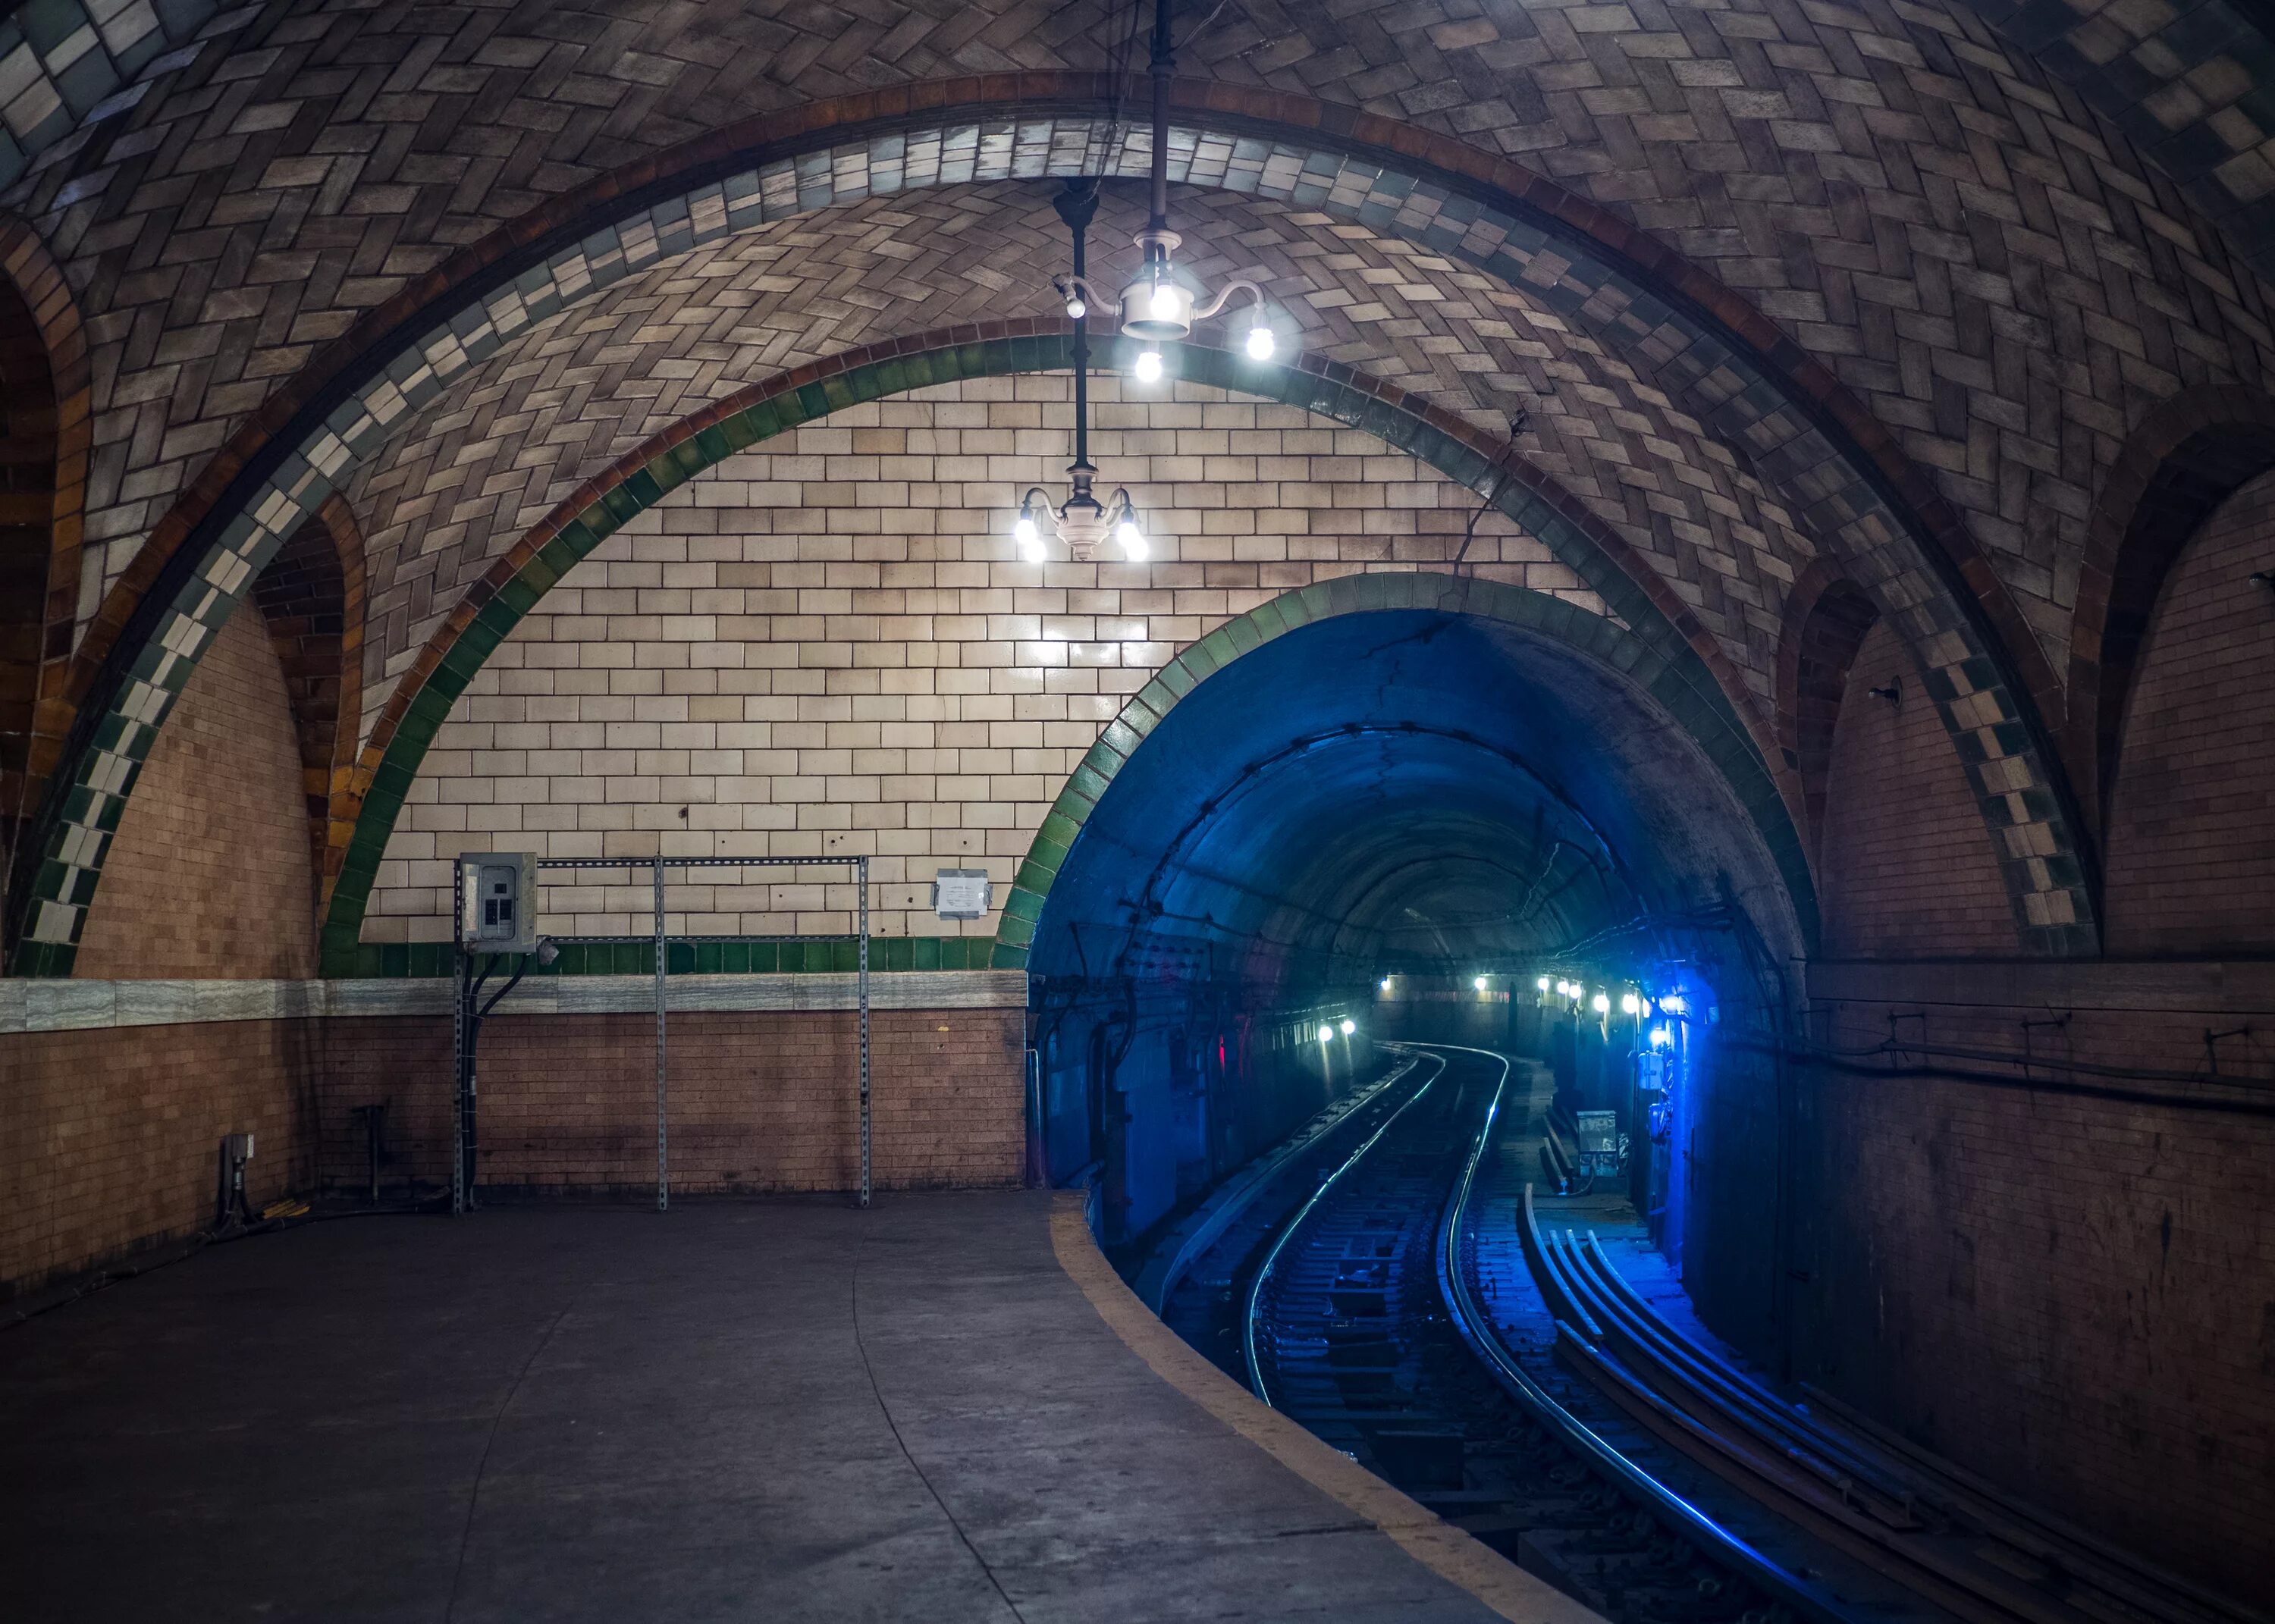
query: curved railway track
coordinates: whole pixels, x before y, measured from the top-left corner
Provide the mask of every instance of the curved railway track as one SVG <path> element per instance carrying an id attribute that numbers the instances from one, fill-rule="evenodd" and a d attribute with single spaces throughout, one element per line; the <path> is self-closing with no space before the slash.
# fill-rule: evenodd
<path id="1" fill-rule="evenodd" d="M 1489 1318 L 1477 1311 L 1462 1258 L 1469 1191 L 1494 1129 L 1509 1068 L 1501 1056 L 1440 1046 L 1415 1046 L 1435 1069 L 1332 1168 L 1286 1220 L 1265 1234 L 1236 1300 L 1243 1373 L 1257 1394 L 1505 1554 L 1548 1576 L 1621 1624 L 1711 1624 L 1716 1620 L 1841 1618 L 1819 1595 L 1629 1463 L 1526 1378 L 1512 1356 L 1497 1362 Z"/>
<path id="2" fill-rule="evenodd" d="M 1780 1397 L 1667 1320 L 1623 1278 L 1593 1234 L 1544 1232 L 1534 1215 L 1530 1169 L 1544 1107 L 1529 1075 L 1515 1088 L 1508 1058 L 1485 1050 L 1416 1043 L 1390 1073 L 1227 1190 L 1176 1249 L 1156 1304 L 1164 1319 L 1259 1396 L 1454 1522 L 1621 1624 L 2269 1624 L 2268 1620 L 2105 1549 L 1813 1395 L 1805 1406 Z"/>

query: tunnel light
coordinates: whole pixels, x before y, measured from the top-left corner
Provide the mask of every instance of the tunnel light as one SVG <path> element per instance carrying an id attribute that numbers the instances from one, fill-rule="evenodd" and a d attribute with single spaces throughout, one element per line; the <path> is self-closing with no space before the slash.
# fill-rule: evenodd
<path id="1" fill-rule="evenodd" d="M 1659 1008 L 1665 1012 L 1680 1016 L 1685 1012 L 1687 1007 L 1684 998 L 1680 993 L 1668 993 L 1658 1001 Z"/>
<path id="2" fill-rule="evenodd" d="M 1317 1041 L 1323 1046 L 1330 1044 L 1334 1035 L 1334 1027 L 1322 1023 L 1317 1030 Z"/>
<path id="3" fill-rule="evenodd" d="M 1671 1045 L 1672 1036 L 1670 1030 L 1663 1025 L 1652 1029 L 1650 1033 L 1650 1042 L 1654 1048 L 1666 1048 Z"/>
<path id="4" fill-rule="evenodd" d="M 1149 550 L 1145 539 L 1133 516 L 1121 519 L 1116 527 L 1116 539 L 1128 563 L 1142 563 L 1148 557 Z"/>
<path id="5" fill-rule="evenodd" d="M 1473 986 L 1476 991 L 1482 993 L 1487 990 L 1488 979 L 1485 976 L 1477 976 L 1473 981 Z"/>
<path id="6" fill-rule="evenodd" d="M 1340 1030 L 1342 1036 L 1349 1038 L 1355 1034 L 1357 1029 L 1355 1021 L 1346 1017 L 1340 1023 Z"/>
<path id="7" fill-rule="evenodd" d="M 1555 987 L 1556 993 L 1561 997 L 1568 998 L 1574 995 L 1575 989 L 1568 979 L 1558 979 Z"/>
<path id="8" fill-rule="evenodd" d="M 1621 1001 L 1621 1008 L 1623 1013 L 1631 1016 L 1639 1014 L 1641 1008 L 1641 1001 L 1637 995 L 1631 991 L 1623 994 Z"/>
<path id="9" fill-rule="evenodd" d="M 1163 374 L 1163 362 L 1160 353 L 1157 350 L 1148 349 L 1139 352 L 1135 360 L 1133 369 L 1134 374 L 1138 382 L 1152 384 L 1160 381 Z"/>
<path id="10" fill-rule="evenodd" d="M 1245 340 L 1245 351 L 1250 359 L 1261 362 L 1270 360 L 1275 352 L 1276 340 L 1272 329 L 1259 322 L 1250 329 Z"/>
<path id="11" fill-rule="evenodd" d="M 1550 978 L 1544 976 L 1538 978 L 1537 986 L 1539 991 L 1545 993 L 1550 990 L 1552 984 Z"/>
<path id="12" fill-rule="evenodd" d="M 1599 1015 L 1607 1014 L 1610 1008 L 1610 1001 L 1607 994 L 1599 992 L 1594 995 L 1591 1005 L 1594 1011 Z"/>
<path id="13" fill-rule="evenodd" d="M 1382 992 L 1387 993 L 1393 990 L 1393 978 L 1386 976 L 1379 983 L 1379 987 Z"/>

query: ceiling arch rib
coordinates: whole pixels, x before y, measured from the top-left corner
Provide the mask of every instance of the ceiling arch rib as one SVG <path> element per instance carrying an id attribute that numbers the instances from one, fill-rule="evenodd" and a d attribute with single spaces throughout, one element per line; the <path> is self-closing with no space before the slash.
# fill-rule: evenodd
<path id="1" fill-rule="evenodd" d="M 1613 338 L 1648 344 L 1660 358 L 1660 374 L 1694 381 L 1728 434 L 1750 435 L 1763 465 L 1788 468 L 1810 488 L 1812 511 L 1854 550 L 1853 567 L 1889 601 L 1927 661 L 1939 708 L 1967 755 L 1985 813 L 2009 824 L 2005 843 L 2023 863 L 2008 870 L 2030 941 L 2044 952 L 2091 950 L 2094 934 L 2076 820 L 2029 691 L 2004 674 L 2037 650 L 2027 636 L 2006 647 L 1984 627 L 1985 604 L 2006 601 L 1986 570 L 1953 585 L 1965 537 L 1933 494 L 1876 430 L 1868 444 L 1841 443 L 1844 424 L 1869 425 L 1824 370 L 1786 347 L 1782 369 L 1750 345 L 1749 330 L 1776 345 L 1775 329 L 1688 266 L 1605 218 L 1601 230 L 1647 255 L 1669 280 L 1653 286 L 1635 259 L 1591 238 L 1539 205 L 1537 178 L 1521 194 L 1492 193 L 1460 172 L 1493 165 L 1473 151 L 1439 142 L 1455 172 L 1432 182 L 1396 157 L 1194 132 L 1192 175 L 1221 164 L 1216 184 L 1319 200 L 1365 220 L 1371 213 L 1508 281 L 1534 280 L 1557 306 Z M 199 528 L 210 554 L 182 527 L 180 556 L 167 563 L 127 647 L 163 651 L 131 671 L 123 656 L 104 662 L 74 729 L 73 771 L 54 782 L 42 819 L 44 878 L 22 926 L 30 941 L 68 951 L 119 795 L 200 649 L 283 535 L 398 419 L 512 331 L 634 266 L 730 230 L 739 209 L 748 220 L 856 192 L 964 170 L 958 125 L 927 134 L 888 133 L 856 151 L 735 170 L 694 192 L 658 198 L 574 245 L 541 240 L 527 253 L 555 256 L 487 291 L 393 359 L 389 372 L 344 400 L 291 451 L 261 451 L 234 482 L 242 498 L 214 508 Z M 1047 121 L 991 132 L 973 125 L 974 164 L 1001 163 L 1008 172 L 1047 172 L 1056 127 Z"/>
<path id="2" fill-rule="evenodd" d="M 1645 224 L 1824 359 L 1958 502 L 2056 660 L 2067 638 L 2067 586 L 2044 570 L 2044 547 L 2082 535 L 2095 469 L 2114 456 L 2127 420 L 2181 387 L 2265 373 L 2266 300 L 2203 215 L 1979 23 L 1984 0 L 1778 15 L 1767 55 L 1740 12 L 1621 12 L 1618 27 L 1575 31 L 1562 11 L 1515 8 L 1470 19 L 1455 38 L 1394 0 L 1251 18 L 1233 6 L 1180 54 L 1222 105 L 1416 151 L 1447 137 L 1485 152 L 1514 152 L 1615 225 Z M 1108 100 L 1101 67 L 1123 18 L 1114 6 L 1061 7 L 1041 26 L 1022 0 L 986 0 L 948 17 L 888 0 L 853 21 L 720 4 L 660 17 L 639 0 L 593 0 L 575 16 L 314 4 L 238 17 L 175 73 L 140 86 L 21 187 L 117 334 L 206 291 L 229 293 L 208 367 L 135 378 L 168 364 L 116 340 L 97 372 L 134 381 L 105 425 L 98 483 L 121 507 L 96 533 L 124 549 L 197 468 L 179 453 L 128 468 L 126 442 L 190 419 L 217 435 L 306 359 L 307 332 L 336 330 L 465 245 L 535 213 L 556 222 L 637 182 L 825 122 L 893 117 L 985 92 L 986 75 L 1019 73 L 1016 95 L 1047 112 Z M 197 232 L 203 252 L 181 275 L 141 276 L 156 237 Z M 268 115 L 244 139 L 209 140 L 216 98 Z M 269 279 L 276 256 L 336 249 L 307 278 Z M 353 129 L 351 156 L 320 138 L 333 125 Z M 2039 405 L 2050 389 L 2065 403 L 2057 423 Z"/>
<path id="3" fill-rule="evenodd" d="M 1054 306 L 1039 270 L 1014 281 L 998 265 L 1048 266 L 1066 252 L 1046 185 L 1011 181 L 974 190 L 880 198 L 744 233 L 664 263 L 537 326 L 470 371 L 359 473 L 351 498 L 374 536 L 374 631 L 368 644 L 368 726 L 393 679 L 465 587 L 587 473 L 743 381 L 881 335 Z M 1766 704 L 1782 583 L 1810 562 L 1810 547 L 1731 455 L 1600 347 L 1480 274 L 1409 243 L 1280 204 L 1182 191 L 1175 201 L 1186 264 L 1209 283 L 1236 274 L 1259 279 L 1304 328 L 1305 349 L 1431 398 L 1498 435 L 1512 402 L 1531 412 L 1521 455 L 1583 500 L 1681 591 Z M 1129 193 L 1109 195 L 1093 232 L 1093 265 L 1107 284 L 1133 266 L 1143 201 Z M 887 261 L 875 249 L 888 231 L 897 251 Z M 1112 445 L 1113 408 L 1098 419 Z"/>
<path id="4" fill-rule="evenodd" d="M 997 957 L 1045 976 L 1141 977 L 1208 957 L 1210 969 L 1272 984 L 1347 982 L 1389 969 L 1488 971 L 1599 941 L 1663 936 L 1711 918 L 1734 895 L 1769 940 L 1788 940 L 1805 896 L 1772 881 L 1758 834 L 1671 718 L 1606 663 L 1618 633 L 1568 640 L 1524 617 L 1521 593 L 1428 576 L 1348 578 L 1278 600 L 1245 638 L 1230 628 L 1181 694 L 1160 684 L 1139 697 L 1145 724 L 1110 744 L 1110 769 L 1068 796 L 1006 912 Z"/>
<path id="5" fill-rule="evenodd" d="M 676 427 L 590 481 L 497 562 L 424 648 L 372 732 L 358 775 L 369 789 L 325 928 L 327 963 L 352 961 L 368 895 L 400 804 L 436 731 L 474 672 L 533 602 L 627 519 L 737 449 L 844 406 L 956 377 L 1062 369 L 1069 364 L 1069 336 L 1013 322 L 998 336 L 953 332 L 893 342 L 764 381 Z M 1496 506 L 1572 568 L 1619 619 L 1582 611 L 1538 593 L 1518 593 L 1519 618 L 1577 639 L 1621 638 L 1602 657 L 1653 691 L 1682 720 L 1756 820 L 1795 895 L 1812 893 L 1772 758 L 1767 725 L 1745 705 L 1745 688 L 1685 603 L 1583 508 L 1534 476 L 1528 484 L 1494 485 Z M 1252 367 L 1225 352 L 1188 346 L 1191 374 L 1221 387 L 1283 402 L 1362 429 L 1475 489 L 1487 486 L 1500 447 L 1485 440 L 1458 418 L 1316 357 L 1296 367 Z M 1269 605 L 1242 616 L 1175 658 L 1152 687 L 1184 676 L 1227 634 L 1255 638 Z M 1404 571 L 1343 578 L 1395 583 L 1425 578 Z M 1109 725 L 1096 751 L 1109 752 L 1126 722 Z M 1465 579 L 1455 590 L 1490 594 L 1495 584 Z"/>

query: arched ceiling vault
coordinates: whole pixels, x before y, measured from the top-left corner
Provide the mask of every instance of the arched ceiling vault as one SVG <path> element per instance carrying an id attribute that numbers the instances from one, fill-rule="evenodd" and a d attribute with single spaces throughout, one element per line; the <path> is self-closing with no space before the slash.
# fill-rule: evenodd
<path id="1" fill-rule="evenodd" d="M 595 469 L 750 380 L 872 340 L 958 321 L 1055 312 L 1045 268 L 1064 265 L 1068 250 L 1046 183 L 1014 181 L 865 201 L 771 224 L 691 251 L 546 320 L 470 371 L 366 465 L 350 495 L 373 535 L 374 622 L 367 644 L 370 715 L 434 626 L 492 561 Z M 1688 600 L 1766 703 L 1784 586 L 1815 551 L 1733 453 L 1586 336 L 1575 334 L 1532 296 L 1403 240 L 1282 204 L 1179 188 L 1173 200 L 1187 265 L 1206 280 L 1249 276 L 1303 329 L 1304 347 L 1427 397 L 1499 435 L 1519 404 L 1532 417 L 1520 453 L 1615 527 Z M 1116 185 L 1092 230 L 1093 270 L 1109 286 L 1132 268 L 1144 205 L 1132 186 Z"/>
<path id="2" fill-rule="evenodd" d="M 1708 916 L 1735 898 L 1771 940 L 1792 943 L 1798 905 L 1777 882 L 1757 830 L 1668 715 L 1574 646 L 1494 620 L 1486 601 L 1453 598 L 1435 606 L 1361 609 L 1312 620 L 1229 661 L 1175 702 L 1122 761 L 1070 840 L 1043 895 L 1024 963 L 1044 976 L 1147 978 L 1199 966 L 1264 982 L 1349 981 L 1393 967 L 1467 972 L 1619 935 L 1634 946 Z"/>
<path id="3" fill-rule="evenodd" d="M 1771 361 L 1746 346 L 1770 339 L 1766 322 L 1687 264 L 1562 193 L 1536 219 L 1537 183 L 1510 170 L 1509 215 L 1484 208 L 1370 158 L 1305 155 L 1303 147 L 1220 137 L 1200 129 L 1188 137 L 1182 166 L 1192 178 L 1385 223 L 1514 284 L 1530 283 L 1563 319 L 1646 361 L 1727 440 L 1747 442 L 1772 487 L 1788 484 L 1852 549 L 1859 576 L 1892 600 L 1915 640 L 1936 645 L 1938 696 L 1954 730 L 1974 734 L 1984 796 L 2001 799 L 2034 861 L 2032 926 L 2061 943 L 2090 933 L 2082 852 L 2072 843 L 2061 784 L 2024 691 L 2004 676 L 1997 640 L 1971 619 L 2008 601 L 1988 571 L 1937 584 L 1969 548 L 1939 498 L 1877 432 L 1842 451 L 1840 435 L 1868 426 L 1861 409 L 1813 359 L 1786 347 Z M 394 372 L 340 403 L 321 433 L 304 442 L 308 463 L 261 450 L 233 481 L 242 508 L 211 508 L 195 533 L 185 514 L 160 525 L 148 556 L 178 561 L 134 568 L 121 583 L 125 603 L 163 578 L 128 646 L 140 655 L 145 638 L 167 651 L 145 675 L 115 657 L 89 683 L 107 708 L 79 718 L 73 783 L 90 798 L 67 827 L 62 800 L 50 797 L 48 846 L 56 880 L 34 935 L 74 928 L 75 896 L 117 779 L 167 707 L 179 676 L 238 584 L 311 492 L 338 478 L 378 429 L 497 344 L 509 304 L 517 328 L 556 300 L 581 296 L 593 282 L 734 218 L 722 186 L 677 201 L 663 183 L 602 238 L 538 240 L 539 283 L 490 281 L 486 298 L 399 354 Z M 1043 120 L 992 130 L 980 124 L 882 138 L 752 176 L 750 205 L 793 212 L 910 181 L 920 160 L 931 179 L 1091 163 L 1076 138 L 1095 128 Z M 1500 173 L 1472 149 L 1424 140 L 1435 161 Z M 2045 662 L 2029 634 L 2007 637 L 2008 654 L 2029 666 L 2034 691 Z M 200 503 L 223 497 L 233 453 L 200 485 Z M 1261 116 L 1218 110 L 1228 92 L 1206 90 L 1207 117 L 1233 125 Z M 1599 227 L 1625 245 L 1596 261 L 1588 231 Z M 1662 291 L 1643 278 L 1636 253 L 1674 279 Z M 97 630 L 127 630 L 116 599 Z M 305 386 L 292 385 L 265 414 L 274 417 Z M 97 743 L 107 716 L 117 724 L 117 743 Z M 181 572 L 204 569 L 211 592 Z M 407 332 L 420 318 L 403 304 Z M 721 178 L 734 185 L 731 153 Z"/>
<path id="4" fill-rule="evenodd" d="M 2046 544 L 2081 533 L 2091 482 L 2131 416 L 2188 382 L 2264 373 L 2264 300 L 2211 229 L 2134 154 L 2059 97 L 1962 4 L 1871 5 L 1805 18 L 1759 4 L 1625 13 L 1623 28 L 1576 32 L 1567 11 L 1513 7 L 1442 26 L 1390 3 L 1301 12 L 1246 0 L 1222 9 L 1180 58 L 1185 78 L 1311 97 L 1524 160 L 1608 215 L 1652 233 L 1736 291 L 1832 367 L 1942 480 L 2059 660 L 2069 589 Z M 868 90 L 1002 70 L 1095 72 L 1126 27 L 1122 8 L 986 0 L 948 19 L 889 1 L 854 17 L 707 6 L 661 18 L 637 0 L 602 0 L 574 16 L 353 5 L 275 5 L 209 42 L 18 186 L 106 336 L 96 374 L 110 380 L 94 472 L 98 540 L 130 548 L 196 472 L 206 452 L 350 322 L 466 244 L 606 176 L 761 114 Z"/>

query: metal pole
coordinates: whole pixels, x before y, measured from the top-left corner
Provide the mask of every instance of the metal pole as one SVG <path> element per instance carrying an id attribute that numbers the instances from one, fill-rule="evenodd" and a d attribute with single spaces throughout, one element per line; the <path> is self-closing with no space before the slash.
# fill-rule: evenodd
<path id="1" fill-rule="evenodd" d="M 668 1211 L 669 1200 L 667 1110 L 667 949 L 665 900 L 665 862 L 660 854 L 654 862 L 654 919 L 655 1029 L 655 1089 L 657 1149 L 657 1200 L 659 1212 Z"/>
<path id="2" fill-rule="evenodd" d="M 870 1205 L 872 1187 L 872 1091 L 870 1016 L 868 859 L 865 855 L 858 860 L 858 986 L 859 1051 L 860 1157 L 859 1205 L 865 1210 Z"/>
<path id="3" fill-rule="evenodd" d="M 453 920 L 454 969 L 453 1030 L 454 1091 L 450 1159 L 451 1210 L 454 1216 L 462 1215 L 468 1210 L 469 1183 L 465 1158 L 469 1096 L 470 982 L 471 957 L 463 942 L 465 914 L 464 864 L 453 859 Z"/>
<path id="4" fill-rule="evenodd" d="M 1149 174 L 1151 210 L 1148 230 L 1156 234 L 1167 230 L 1168 176 L 1167 134 L 1168 117 L 1169 82 L 1174 65 L 1169 0 L 1157 0 L 1150 53 L 1150 72 L 1153 104 L 1153 144 Z"/>

